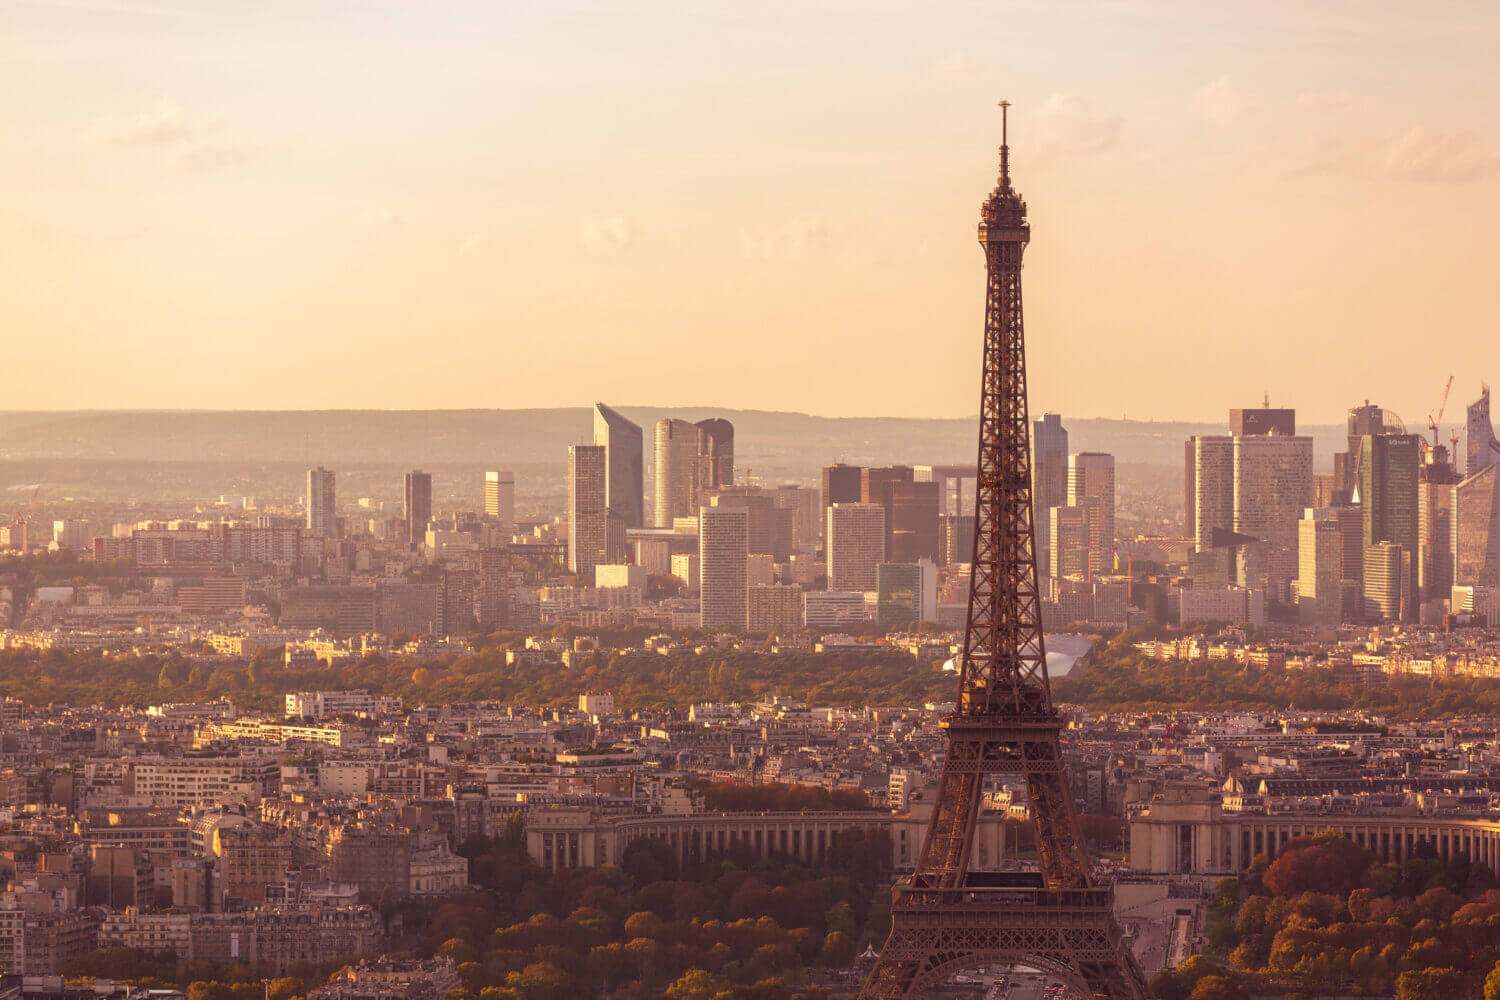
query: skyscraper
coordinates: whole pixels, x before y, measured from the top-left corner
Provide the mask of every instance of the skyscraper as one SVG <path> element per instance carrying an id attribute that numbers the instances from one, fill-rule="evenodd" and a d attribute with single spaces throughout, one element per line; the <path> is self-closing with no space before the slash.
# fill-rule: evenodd
<path id="1" fill-rule="evenodd" d="M 1050 507 L 1067 504 L 1069 437 L 1058 413 L 1048 413 L 1033 421 L 1032 439 L 1033 519 L 1037 562 L 1040 572 L 1046 574 L 1051 564 L 1050 551 Z"/>
<path id="2" fill-rule="evenodd" d="M 908 465 L 861 469 L 861 502 L 878 504 L 884 508 L 886 531 L 885 550 L 887 560 L 894 562 L 914 562 L 919 559 L 937 560 L 941 549 L 938 530 L 939 502 L 939 485 L 936 481 L 916 482 L 914 469 Z"/>
<path id="3" fill-rule="evenodd" d="M 837 463 L 822 469 L 822 503 L 825 510 L 836 503 L 849 503 L 860 502 L 864 468 Z"/>
<path id="4" fill-rule="evenodd" d="M 700 627 L 707 629 L 730 629 L 742 631 L 748 627 L 748 554 L 749 512 L 743 507 L 717 506 L 701 508 L 699 536 L 700 592 Z"/>
<path id="5" fill-rule="evenodd" d="M 515 520 L 515 481 L 513 472 L 505 469 L 485 472 L 484 497 L 484 510 L 487 517 L 495 519 L 498 536 L 507 540 L 514 534 Z"/>
<path id="6" fill-rule="evenodd" d="M 597 445 L 577 445 L 569 447 L 568 488 L 569 492 L 568 513 L 569 523 L 568 568 L 582 579 L 592 579 L 595 565 L 608 562 L 609 512 L 606 500 L 606 447 Z"/>
<path id="7" fill-rule="evenodd" d="M 1450 599 L 1453 582 L 1453 501 L 1460 478 L 1449 461 L 1448 448 L 1437 444 L 1430 450 L 1419 468 L 1418 485 L 1418 534 L 1419 554 L 1417 570 L 1419 593 L 1423 601 Z"/>
<path id="8" fill-rule="evenodd" d="M 1454 487 L 1452 560 L 1455 586 L 1480 587 L 1500 587 L 1500 463 L 1492 463 Z"/>
<path id="9" fill-rule="evenodd" d="M 595 403 L 592 444 L 606 448 L 606 502 L 608 507 L 623 523 L 626 528 L 644 527 L 643 470 L 643 437 L 641 427 L 603 403 Z"/>
<path id="10" fill-rule="evenodd" d="M 1313 498 L 1312 441 L 1309 437 L 1283 434 L 1284 429 L 1295 426 L 1293 412 L 1277 410 L 1232 410 L 1232 423 L 1256 433 L 1195 436 L 1187 441 L 1185 486 L 1191 492 L 1189 517 L 1197 551 L 1216 549 L 1215 534 L 1222 540 L 1231 532 L 1264 542 L 1264 560 L 1245 585 L 1267 590 L 1279 599 L 1289 598 L 1291 581 L 1298 577 L 1298 520 Z"/>
<path id="11" fill-rule="evenodd" d="M 414 470 L 406 474 L 404 482 L 404 517 L 406 522 L 409 544 L 414 545 L 420 544 L 425 540 L 428 522 L 432 519 L 432 479 L 430 474 L 418 470 Z"/>
<path id="12" fill-rule="evenodd" d="M 1067 505 L 1087 509 L 1087 568 L 1090 575 L 1100 575 L 1112 571 L 1115 540 L 1115 466 L 1113 455 L 1089 452 L 1069 455 L 1067 469 Z"/>
<path id="13" fill-rule="evenodd" d="M 1490 414 L 1490 392 L 1488 384 L 1483 384 L 1481 397 L 1467 407 L 1466 444 L 1466 474 L 1471 476 L 1500 460 L 1500 444 L 1495 435 Z"/>
<path id="14" fill-rule="evenodd" d="M 700 505 L 701 487 L 699 460 L 704 432 L 695 424 L 680 419 L 662 419 L 655 425 L 654 434 L 655 499 L 654 510 L 656 528 L 670 528 L 677 517 L 695 516 Z"/>
<path id="15" fill-rule="evenodd" d="M 704 436 L 700 441 L 700 490 L 707 492 L 732 485 L 735 477 L 734 452 L 734 429 L 730 421 L 720 418 L 709 418 L 697 422 L 696 426 L 702 431 Z"/>
<path id="16" fill-rule="evenodd" d="M 307 470 L 306 503 L 306 526 L 310 535 L 321 538 L 331 538 L 337 535 L 335 472 L 320 467 Z"/>
<path id="17" fill-rule="evenodd" d="M 1054 581 L 1074 576 L 1086 576 L 1089 571 L 1089 544 L 1090 532 L 1088 508 L 1068 505 L 1049 507 L 1049 535 L 1052 539 L 1050 576 Z"/>
<path id="18" fill-rule="evenodd" d="M 828 509 L 827 542 L 827 576 L 829 589 L 843 591 L 867 591 L 875 589 L 877 581 L 877 566 L 885 560 L 885 508 L 875 503 L 836 503 Z"/>
<path id="19" fill-rule="evenodd" d="M 719 490 L 706 498 L 710 507 L 738 507 L 746 510 L 748 518 L 747 533 L 748 551 L 753 554 L 775 555 L 775 547 L 773 543 L 775 523 L 775 504 L 773 495 L 756 487 L 740 486 L 730 486 Z"/>
<path id="20" fill-rule="evenodd" d="M 1363 511 L 1365 558 L 1364 582 L 1367 613 L 1388 617 L 1393 607 L 1404 617 L 1415 614 L 1420 545 L 1418 481 L 1423 443 L 1419 435 L 1381 433 L 1359 436 L 1356 469 L 1358 499 Z M 1399 587 L 1389 579 L 1391 572 L 1410 572 L 1410 579 L 1401 581 Z M 1375 546 L 1399 547 L 1405 555 L 1401 559 L 1384 550 L 1373 552 Z M 1371 573 L 1371 558 L 1376 561 L 1375 572 Z"/>
<path id="21" fill-rule="evenodd" d="M 1333 624 L 1359 619 L 1362 615 L 1359 577 L 1363 567 L 1362 546 L 1358 543 L 1362 526 L 1359 509 L 1350 507 L 1308 507 L 1298 524 L 1299 538 L 1297 550 L 1299 565 L 1297 593 L 1299 617 L 1306 623 Z"/>
<path id="22" fill-rule="evenodd" d="M 1230 433 L 1235 436 L 1259 436 L 1273 434 L 1290 437 L 1295 435 L 1295 409 L 1264 408 L 1233 409 L 1229 411 Z"/>

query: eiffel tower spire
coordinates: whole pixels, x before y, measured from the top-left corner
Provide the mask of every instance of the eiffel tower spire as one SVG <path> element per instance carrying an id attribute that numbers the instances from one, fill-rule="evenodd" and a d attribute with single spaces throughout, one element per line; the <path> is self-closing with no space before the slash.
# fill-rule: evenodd
<path id="1" fill-rule="evenodd" d="M 982 964 L 1022 963 L 1054 975 L 1080 994 L 1114 1000 L 1144 1000 L 1145 981 L 1112 915 L 1113 886 L 1096 884 L 1075 815 L 1061 749 L 1062 719 L 1051 702 L 1035 562 L 1021 277 L 1022 254 L 1031 237 L 1026 204 L 1010 183 L 1007 102 L 1002 102 L 1002 139 L 998 184 L 981 206 L 978 238 L 986 257 L 987 281 L 974 549 L 958 699 L 953 713 L 944 720 L 948 746 L 932 820 L 912 874 L 895 888 L 890 936 L 860 995 L 870 999 L 926 997 L 951 974 Z M 986 779 L 1003 773 L 1025 778 L 1041 867 L 1037 873 L 970 872 L 974 833 Z"/>

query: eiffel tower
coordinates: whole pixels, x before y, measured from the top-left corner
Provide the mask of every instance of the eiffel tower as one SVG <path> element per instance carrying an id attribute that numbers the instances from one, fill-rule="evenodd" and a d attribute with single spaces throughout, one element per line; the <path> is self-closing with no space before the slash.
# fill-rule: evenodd
<path id="1" fill-rule="evenodd" d="M 1116 1000 L 1142 1000 L 1148 994 L 1142 974 L 1112 915 L 1113 886 L 1095 881 L 1074 810 L 1060 745 L 1061 717 L 1052 704 L 1041 624 L 1035 559 L 1021 285 L 1022 254 L 1030 235 L 1025 202 L 1010 184 L 1007 111 L 1003 110 L 999 182 L 982 206 L 977 237 L 985 252 L 988 276 L 977 483 L 975 544 L 958 698 L 954 711 L 943 720 L 948 747 L 934 812 L 913 872 L 894 888 L 891 934 L 860 995 L 867 1000 L 926 997 L 953 974 L 983 964 L 1018 964 L 1052 975 L 1081 995 Z M 976 820 L 987 776 L 1024 775 L 1040 861 L 1040 872 L 973 872 L 969 870 Z"/>

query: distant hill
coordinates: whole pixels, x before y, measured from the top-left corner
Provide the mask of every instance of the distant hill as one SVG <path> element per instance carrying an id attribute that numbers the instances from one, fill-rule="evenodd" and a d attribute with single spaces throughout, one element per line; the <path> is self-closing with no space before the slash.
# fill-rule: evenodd
<path id="1" fill-rule="evenodd" d="M 591 439 L 591 410 L 579 407 L 517 410 L 138 411 L 0 412 L 0 461 L 37 460 L 117 461 L 134 463 L 264 462 L 340 465 L 449 465 L 481 467 L 562 463 L 568 445 Z M 621 412 L 645 428 L 649 462 L 651 426 L 664 416 L 695 420 L 711 415 L 726 417 L 736 426 L 736 467 L 777 475 L 804 475 L 838 459 L 857 464 L 973 462 L 977 419 L 833 418 L 786 412 L 676 408 L 621 407 Z M 1065 418 L 1073 450 L 1109 451 L 1122 463 L 1180 467 L 1184 440 L 1192 434 L 1227 433 L 1224 424 Z M 1340 425 L 1299 428 L 1314 437 L 1316 466 L 1326 469 L 1343 441 Z"/>

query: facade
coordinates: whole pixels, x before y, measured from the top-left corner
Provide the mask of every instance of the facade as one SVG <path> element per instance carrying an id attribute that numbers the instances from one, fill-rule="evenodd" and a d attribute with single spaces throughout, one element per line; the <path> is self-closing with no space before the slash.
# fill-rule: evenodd
<path id="1" fill-rule="evenodd" d="M 1299 534 L 1297 550 L 1299 565 L 1297 592 L 1299 616 L 1302 621 L 1312 624 L 1337 624 L 1362 618 L 1363 607 L 1360 598 L 1363 560 L 1360 539 L 1362 521 L 1359 509 L 1344 507 L 1308 507 L 1298 525 Z"/>
<path id="2" fill-rule="evenodd" d="M 1418 502 L 1419 563 L 1417 569 L 1419 591 L 1423 601 L 1448 598 L 1454 582 L 1453 561 L 1453 501 L 1460 478 L 1448 460 L 1447 448 L 1436 446 L 1419 469 Z"/>
<path id="3" fill-rule="evenodd" d="M 1233 531 L 1267 542 L 1265 571 L 1268 588 L 1279 598 L 1286 598 L 1288 582 L 1297 576 L 1298 521 L 1304 509 L 1312 503 L 1312 438 L 1272 434 L 1234 437 L 1234 494 Z"/>
<path id="4" fill-rule="evenodd" d="M 1184 626 L 1199 622 L 1222 623 L 1233 625 L 1248 624 L 1259 627 L 1265 624 L 1264 592 L 1256 589 L 1231 586 L 1227 587 L 1195 587 L 1181 591 L 1179 597 L 1180 623 Z"/>
<path id="5" fill-rule="evenodd" d="M 1201 550 L 1214 548 L 1213 535 L 1214 529 L 1233 531 L 1235 502 L 1234 483 L 1234 440 L 1232 436 L 1215 435 L 1211 436 L 1196 436 L 1190 439 L 1193 460 L 1192 489 L 1193 528 L 1195 547 Z"/>
<path id="6" fill-rule="evenodd" d="M 606 505 L 610 512 L 621 520 L 626 528 L 639 528 L 645 525 L 643 486 L 643 437 L 641 427 L 603 403 L 595 403 L 593 417 L 593 445 L 605 447 L 606 481 Z"/>
<path id="7" fill-rule="evenodd" d="M 319 467 L 306 471 L 306 527 L 309 534 L 316 538 L 332 538 L 337 536 L 337 516 L 335 482 L 335 472 Z"/>
<path id="8" fill-rule="evenodd" d="M 700 627 L 706 629 L 728 629 L 742 631 L 748 627 L 748 557 L 749 513 L 743 507 L 703 507 L 700 513 L 699 546 L 700 588 Z"/>
<path id="9" fill-rule="evenodd" d="M 609 561 L 607 550 L 609 534 L 609 513 L 607 497 L 606 447 L 598 445 L 576 445 L 569 448 L 568 557 L 569 570 L 583 578 L 592 577 L 595 566 Z"/>
<path id="10" fill-rule="evenodd" d="M 870 591 L 876 588 L 877 565 L 885 561 L 885 507 L 874 503 L 836 503 L 827 510 L 827 576 L 829 590 Z"/>
<path id="11" fill-rule="evenodd" d="M 796 630 L 804 625 L 802 591 L 796 584 L 772 584 L 750 585 L 748 593 L 748 629 L 753 632 L 787 632 Z"/>
<path id="12" fill-rule="evenodd" d="M 1268 435 L 1295 436 L 1295 409 L 1264 408 L 1232 409 L 1228 412 L 1231 434 L 1239 437 Z"/>
<path id="13" fill-rule="evenodd" d="M 514 473 L 508 470 L 494 470 L 485 472 L 484 497 L 484 511 L 486 516 L 494 520 L 497 526 L 497 534 L 508 542 L 514 532 L 515 520 L 515 480 Z"/>
<path id="14" fill-rule="evenodd" d="M 1399 621 L 1415 620 L 1416 595 L 1413 586 L 1415 579 L 1412 563 L 1412 552 L 1404 546 L 1388 542 L 1379 542 L 1365 547 L 1363 559 L 1363 581 L 1364 609 L 1367 617 Z"/>
<path id="15" fill-rule="evenodd" d="M 417 470 L 406 473 L 404 484 L 404 518 L 406 522 L 409 544 L 414 546 L 422 543 L 425 539 L 428 523 L 432 518 L 433 511 L 432 498 L 432 479 L 430 474 Z"/>

